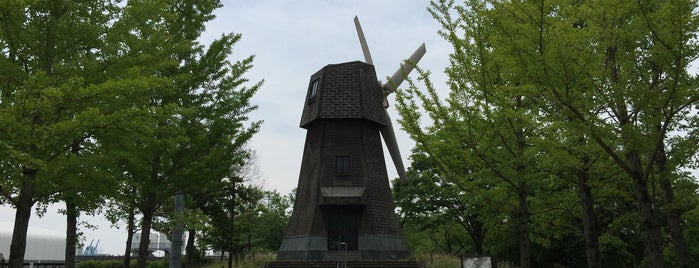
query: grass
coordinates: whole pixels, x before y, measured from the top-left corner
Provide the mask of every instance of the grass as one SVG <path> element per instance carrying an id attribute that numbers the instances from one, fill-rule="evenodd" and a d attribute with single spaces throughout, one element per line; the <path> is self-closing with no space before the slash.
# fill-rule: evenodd
<path id="1" fill-rule="evenodd" d="M 422 267 L 431 268 L 448 268 L 452 267 L 459 268 L 461 267 L 461 259 L 459 256 L 436 254 L 422 253 L 414 256 L 416 260 Z M 497 261 L 497 267 L 504 268 L 513 268 L 518 266 L 506 261 Z"/>
<path id="2" fill-rule="evenodd" d="M 416 261 L 422 266 L 428 268 L 460 268 L 461 266 L 460 262 L 460 258 L 456 256 L 436 254 L 430 254 L 425 253 L 414 256 Z"/>
<path id="3" fill-rule="evenodd" d="M 233 267 L 238 268 L 260 268 L 265 263 L 275 260 L 275 255 L 263 254 L 257 254 L 254 259 L 241 258 L 238 263 L 238 265 L 236 265 L 234 260 Z M 225 258 L 222 262 L 217 259 L 210 264 L 200 267 L 203 268 L 227 268 L 227 261 Z"/>

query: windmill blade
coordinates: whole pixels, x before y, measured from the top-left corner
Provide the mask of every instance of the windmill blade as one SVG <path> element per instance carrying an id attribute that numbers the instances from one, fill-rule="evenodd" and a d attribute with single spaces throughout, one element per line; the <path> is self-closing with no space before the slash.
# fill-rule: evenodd
<path id="1" fill-rule="evenodd" d="M 374 65 L 373 64 L 373 63 L 367 43 L 363 32 L 357 16 L 355 16 L 354 21 L 354 22 L 359 39 L 362 50 L 364 55 L 365 61 L 366 63 Z"/>
<path id="2" fill-rule="evenodd" d="M 380 131 L 388 150 L 398 174 L 402 182 L 405 183 L 407 182 L 407 175 L 404 167 L 393 127 L 393 124 L 391 119 L 387 112 L 385 114 L 388 122 L 388 126 L 384 128 Z"/>
<path id="3" fill-rule="evenodd" d="M 384 92 L 393 92 L 406 78 L 409 73 L 413 70 L 415 66 L 420 60 L 426 52 L 425 44 L 423 42 L 410 57 L 407 62 L 403 62 L 399 68 L 387 82 L 383 86 Z"/>

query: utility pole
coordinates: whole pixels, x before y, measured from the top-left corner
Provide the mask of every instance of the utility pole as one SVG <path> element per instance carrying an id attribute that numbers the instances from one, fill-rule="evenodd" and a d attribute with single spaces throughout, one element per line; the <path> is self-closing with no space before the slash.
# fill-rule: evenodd
<path id="1" fill-rule="evenodd" d="M 181 219 L 178 218 L 184 211 L 184 196 L 181 190 L 175 194 L 174 201 L 174 212 L 176 224 L 171 234 L 172 240 L 171 246 L 170 263 L 169 268 L 181 268 L 183 237 L 184 226 Z"/>

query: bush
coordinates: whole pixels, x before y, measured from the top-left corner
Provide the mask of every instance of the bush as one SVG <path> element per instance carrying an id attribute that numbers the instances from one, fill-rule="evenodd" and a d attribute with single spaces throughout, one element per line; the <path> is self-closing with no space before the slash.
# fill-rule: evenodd
<path id="1" fill-rule="evenodd" d="M 169 260 L 157 260 L 153 261 L 148 261 L 146 265 L 146 268 L 169 268 Z"/>
<path id="2" fill-rule="evenodd" d="M 122 260 L 85 260 L 87 261 L 82 261 L 78 263 L 78 268 L 120 268 L 124 265 Z M 135 264 L 135 262 L 131 264 Z"/>
<path id="3" fill-rule="evenodd" d="M 272 254 L 259 254 L 255 256 L 254 260 L 249 258 L 243 258 L 239 259 L 238 265 L 233 267 L 240 268 L 258 268 L 268 262 L 273 261 L 277 258 Z M 227 267 L 227 259 L 222 262 L 217 259 L 210 259 L 212 262 L 207 265 L 201 267 L 204 268 L 216 268 Z"/>
<path id="4" fill-rule="evenodd" d="M 78 268 L 123 268 L 123 260 L 85 260 L 78 263 Z M 169 260 L 149 260 L 146 265 L 147 268 L 169 268 Z M 136 260 L 132 260 L 129 266 L 134 267 L 136 264 Z"/>
<path id="5" fill-rule="evenodd" d="M 424 267 L 430 268 L 434 267 L 435 268 L 447 268 L 452 267 L 456 268 L 461 267 L 460 262 L 460 258 L 452 255 L 438 254 L 422 253 L 414 256 L 417 262 Z"/>

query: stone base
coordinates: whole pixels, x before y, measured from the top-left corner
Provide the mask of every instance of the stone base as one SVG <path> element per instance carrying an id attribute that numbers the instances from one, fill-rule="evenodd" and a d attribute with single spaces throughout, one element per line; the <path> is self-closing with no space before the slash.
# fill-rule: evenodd
<path id="1" fill-rule="evenodd" d="M 399 260 L 406 259 L 411 255 L 406 242 L 403 237 L 397 236 L 363 235 L 358 236 L 358 246 L 357 251 L 361 257 L 361 260 Z M 277 260 L 284 261 L 318 261 L 325 260 L 328 252 L 327 245 L 327 236 L 298 236 L 296 237 L 285 237 L 277 254 Z"/>

